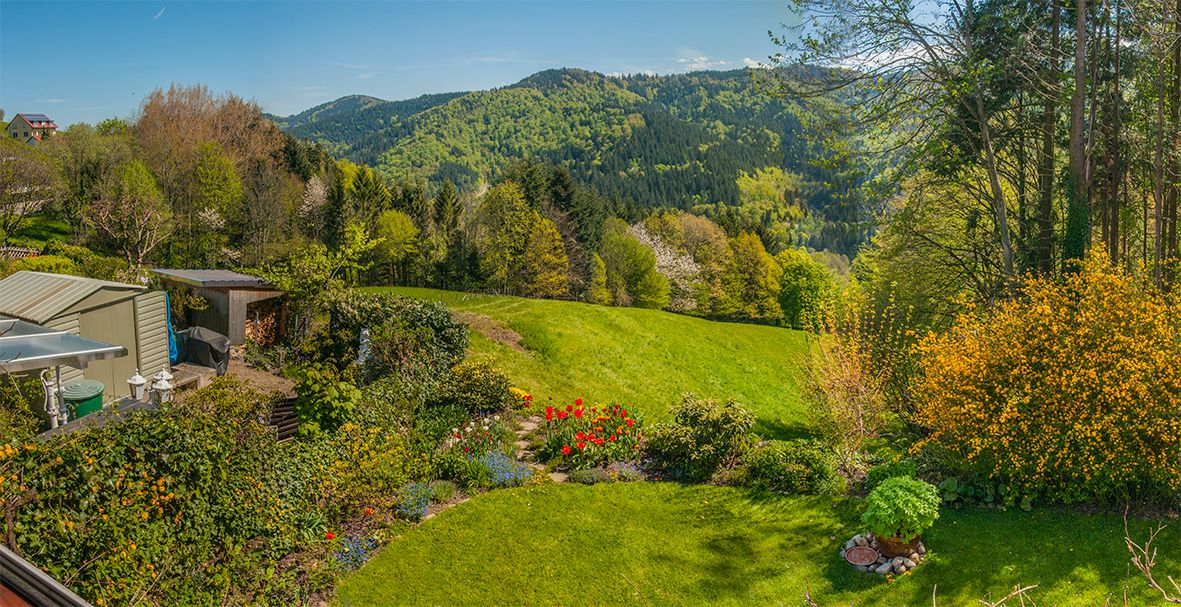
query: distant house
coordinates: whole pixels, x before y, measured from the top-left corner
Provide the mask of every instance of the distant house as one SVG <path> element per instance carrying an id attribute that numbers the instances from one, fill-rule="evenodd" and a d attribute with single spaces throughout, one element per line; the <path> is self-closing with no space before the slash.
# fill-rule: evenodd
<path id="1" fill-rule="evenodd" d="M 43 114 L 17 114 L 8 125 L 6 129 L 8 137 L 20 140 L 27 143 L 34 144 L 39 143 L 43 137 L 56 133 L 57 125 L 47 116 Z"/>

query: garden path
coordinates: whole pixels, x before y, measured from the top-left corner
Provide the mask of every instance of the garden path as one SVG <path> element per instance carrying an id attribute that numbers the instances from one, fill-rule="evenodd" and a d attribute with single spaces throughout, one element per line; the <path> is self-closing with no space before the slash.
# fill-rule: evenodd
<path id="1" fill-rule="evenodd" d="M 514 432 L 518 438 L 515 444 L 517 459 L 526 462 L 535 469 L 544 471 L 545 467 L 535 461 L 536 455 L 530 447 L 530 441 L 526 438 L 537 428 L 542 418 L 535 415 L 522 420 L 519 428 Z M 568 474 L 561 472 L 554 471 L 547 474 L 554 483 L 565 483 L 568 479 Z"/>

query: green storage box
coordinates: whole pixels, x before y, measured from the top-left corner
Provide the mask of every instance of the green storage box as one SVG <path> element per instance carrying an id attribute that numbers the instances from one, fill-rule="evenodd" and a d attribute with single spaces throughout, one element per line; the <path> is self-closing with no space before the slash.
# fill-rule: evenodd
<path id="1" fill-rule="evenodd" d="M 76 419 L 94 413 L 102 409 L 105 386 L 101 381 L 93 380 L 81 380 L 68 383 L 62 387 L 62 396 L 68 408 L 72 413 L 69 418 Z"/>

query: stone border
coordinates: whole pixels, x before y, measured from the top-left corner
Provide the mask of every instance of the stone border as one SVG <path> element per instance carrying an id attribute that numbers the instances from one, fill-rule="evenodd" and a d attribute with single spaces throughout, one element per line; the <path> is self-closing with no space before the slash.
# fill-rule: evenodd
<path id="1" fill-rule="evenodd" d="M 898 575 L 907 574 L 920 565 L 925 559 L 927 550 L 923 542 L 919 542 L 915 551 L 907 557 L 898 557 L 888 558 L 880 554 L 876 563 L 869 565 L 854 565 L 846 560 L 846 551 L 856 546 L 867 546 L 877 550 L 877 542 L 873 533 L 856 534 L 844 544 L 839 553 L 842 560 L 858 571 L 865 573 L 875 573 L 881 576 Z"/>

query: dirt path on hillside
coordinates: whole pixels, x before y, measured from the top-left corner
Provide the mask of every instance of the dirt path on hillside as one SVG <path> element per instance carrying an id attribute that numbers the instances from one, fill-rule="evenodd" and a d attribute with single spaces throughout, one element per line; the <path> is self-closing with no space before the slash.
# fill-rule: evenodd
<path id="1" fill-rule="evenodd" d="M 490 317 L 469 312 L 453 312 L 454 320 L 468 325 L 471 329 L 492 340 L 505 345 L 519 352 L 528 352 L 521 344 L 523 337 L 514 331 L 502 325 Z"/>

